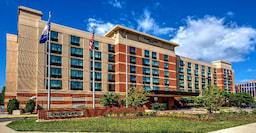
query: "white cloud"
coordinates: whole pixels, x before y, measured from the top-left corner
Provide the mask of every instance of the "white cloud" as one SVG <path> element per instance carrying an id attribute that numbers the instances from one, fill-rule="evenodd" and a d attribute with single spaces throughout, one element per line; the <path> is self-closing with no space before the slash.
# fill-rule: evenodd
<path id="1" fill-rule="evenodd" d="M 124 3 L 120 1 L 116 0 L 108 0 L 108 4 L 112 5 L 114 7 L 118 8 L 122 8 L 124 6 L 122 6 Z"/>
<path id="2" fill-rule="evenodd" d="M 250 81 L 251 80 L 253 79 L 242 79 L 244 80 L 239 80 L 238 83 L 245 83 Z"/>
<path id="3" fill-rule="evenodd" d="M 235 14 L 234 13 L 234 12 L 230 11 L 226 13 L 226 15 L 232 18 L 232 16 L 233 18 Z"/>
<path id="4" fill-rule="evenodd" d="M 114 24 L 110 23 L 111 22 L 106 22 L 106 23 L 102 21 L 91 18 L 88 19 L 87 30 L 91 32 L 92 32 L 92 28 L 94 24 L 95 28 L 95 34 L 103 35 L 108 32 L 108 31 L 114 27 Z"/>
<path id="5" fill-rule="evenodd" d="M 256 69 L 252 69 L 250 68 L 246 71 L 249 72 L 256 72 Z"/>
<path id="6" fill-rule="evenodd" d="M 163 28 L 159 26 L 151 16 L 151 14 L 148 10 L 144 10 L 143 15 L 141 16 L 137 19 L 136 20 L 138 25 L 137 30 L 139 30 L 146 33 L 151 33 L 155 35 L 168 34 L 174 30 L 174 28 L 170 27 L 165 27 Z"/>
<path id="7" fill-rule="evenodd" d="M 239 27 L 236 23 L 232 22 L 226 23 L 224 18 L 217 18 L 213 16 L 206 16 L 200 19 L 196 19 L 189 17 L 186 21 L 186 25 L 179 27 L 176 34 L 170 41 L 180 44 L 180 46 L 176 48 L 176 52 L 178 55 L 185 56 L 190 58 L 197 59 L 209 62 L 216 60 L 224 60 L 230 62 L 237 62 L 245 60 L 245 56 L 250 52 L 254 50 L 255 45 L 256 41 L 256 30 L 250 27 L 243 26 Z"/>

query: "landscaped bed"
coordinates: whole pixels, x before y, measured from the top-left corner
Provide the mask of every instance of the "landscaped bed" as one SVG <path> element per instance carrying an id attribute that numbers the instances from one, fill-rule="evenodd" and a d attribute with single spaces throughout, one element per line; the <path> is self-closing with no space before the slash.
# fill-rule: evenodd
<path id="1" fill-rule="evenodd" d="M 41 122 L 36 122 L 36 119 L 30 120 L 22 120 L 14 121 L 7 125 L 9 127 L 15 130 L 20 131 L 54 131 L 93 132 L 206 132 L 213 131 L 225 128 L 237 126 L 245 124 L 250 123 L 256 122 L 256 115 L 245 113 L 243 112 L 238 114 L 232 112 L 226 113 L 222 112 L 224 113 L 211 115 L 210 116 L 206 114 L 196 115 L 183 114 L 183 113 L 178 114 L 174 113 L 158 114 L 155 116 L 151 116 L 155 114 L 146 113 L 148 115 L 138 114 L 136 115 L 144 115 L 142 116 L 134 116 L 131 114 L 106 114 L 105 117 L 97 118 L 92 118 L 76 119 L 55 121 Z"/>

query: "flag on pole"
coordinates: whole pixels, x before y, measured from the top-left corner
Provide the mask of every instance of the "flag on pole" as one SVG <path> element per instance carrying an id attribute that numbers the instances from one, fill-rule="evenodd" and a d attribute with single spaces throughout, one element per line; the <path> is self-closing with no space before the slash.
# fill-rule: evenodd
<path id="1" fill-rule="evenodd" d="M 89 48 L 90 52 L 93 48 L 94 42 L 94 27 L 93 30 L 92 36 L 90 40 Z"/>
<path id="2" fill-rule="evenodd" d="M 40 38 L 39 43 L 41 43 L 39 44 L 44 43 L 49 40 L 49 35 L 50 27 L 51 21 L 50 23 L 50 18 L 49 18 L 47 23 L 46 26 L 45 26 Z"/>

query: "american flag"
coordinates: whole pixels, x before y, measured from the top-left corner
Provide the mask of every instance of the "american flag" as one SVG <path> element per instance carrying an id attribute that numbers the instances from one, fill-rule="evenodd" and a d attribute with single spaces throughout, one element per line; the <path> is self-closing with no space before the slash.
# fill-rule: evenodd
<path id="1" fill-rule="evenodd" d="M 94 42 L 94 25 L 93 27 L 93 31 L 92 36 L 90 40 L 89 48 L 90 52 L 93 48 Z"/>

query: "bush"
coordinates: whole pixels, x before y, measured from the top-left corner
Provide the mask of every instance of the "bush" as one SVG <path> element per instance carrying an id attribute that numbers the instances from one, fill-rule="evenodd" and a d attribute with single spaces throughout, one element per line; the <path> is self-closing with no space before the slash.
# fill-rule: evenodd
<path id="1" fill-rule="evenodd" d="M 135 115 L 139 116 L 143 116 L 143 112 L 139 112 Z"/>
<path id="2" fill-rule="evenodd" d="M 253 109 L 252 112 L 252 114 L 256 115 L 256 109 Z"/>
<path id="3" fill-rule="evenodd" d="M 28 112 L 32 113 L 34 110 L 36 105 L 35 104 L 34 100 L 32 100 L 30 99 L 26 104 L 25 108 L 25 112 L 27 112 L 28 114 Z"/>
<path id="4" fill-rule="evenodd" d="M 161 111 L 166 109 L 166 104 L 160 103 L 152 103 L 151 106 L 153 110 L 157 111 Z"/>
<path id="5" fill-rule="evenodd" d="M 12 114 L 12 111 L 15 110 L 19 109 L 19 101 L 16 99 L 11 99 L 8 101 L 7 108 L 8 113 Z"/>
<path id="6" fill-rule="evenodd" d="M 249 112 L 242 110 L 240 110 L 239 114 L 244 115 L 248 115 L 249 113 Z"/>
<path id="7" fill-rule="evenodd" d="M 220 114 L 223 115 L 228 114 L 224 111 L 220 111 Z"/>
<path id="8" fill-rule="evenodd" d="M 121 115 L 126 116 L 127 112 L 125 111 L 121 113 L 123 114 Z"/>

